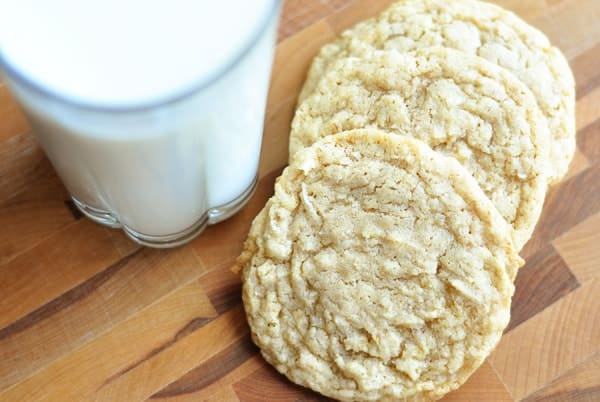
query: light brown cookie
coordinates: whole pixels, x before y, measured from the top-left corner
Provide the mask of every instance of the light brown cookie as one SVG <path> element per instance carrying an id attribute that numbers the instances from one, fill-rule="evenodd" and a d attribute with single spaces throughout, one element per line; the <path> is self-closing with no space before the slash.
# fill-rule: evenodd
<path id="1" fill-rule="evenodd" d="M 573 75 L 565 58 L 559 50 L 551 45 L 543 33 L 526 23 L 514 14 L 495 5 L 475 0 L 400 0 L 377 17 L 363 22 L 344 32 L 338 40 L 324 47 L 314 61 L 299 99 L 304 99 L 314 91 L 320 79 L 334 60 L 349 56 L 360 56 L 374 49 L 409 51 L 431 46 L 444 46 L 480 56 L 510 71 L 528 86 L 534 95 L 540 108 L 546 117 L 552 136 L 551 149 L 550 184 L 559 181 L 566 173 L 575 151 L 575 87 Z"/>
<path id="2" fill-rule="evenodd" d="M 301 151 L 293 164 L 286 168 L 276 185 L 274 195 L 253 223 L 243 252 L 238 261 L 243 276 L 243 300 L 253 339 L 267 361 L 293 381 L 328 396 L 342 400 L 395 400 L 418 401 L 438 398 L 461 385 L 494 348 L 509 320 L 510 300 L 514 288 L 511 279 L 521 262 L 510 241 L 510 228 L 486 197 L 470 174 L 456 161 L 432 150 L 421 141 L 372 129 L 352 131 L 328 137 Z"/>
<path id="3" fill-rule="evenodd" d="M 367 58 L 348 58 L 335 61 L 313 94 L 300 104 L 293 121 L 290 139 L 290 155 L 321 137 L 356 128 L 374 127 L 419 138 L 436 150 L 454 157 L 471 173 L 502 215 L 515 228 L 515 245 L 520 249 L 530 237 L 540 215 L 547 187 L 548 156 L 550 136 L 546 122 L 529 90 L 509 72 L 481 58 L 446 48 L 428 48 L 412 53 L 376 51 Z"/>

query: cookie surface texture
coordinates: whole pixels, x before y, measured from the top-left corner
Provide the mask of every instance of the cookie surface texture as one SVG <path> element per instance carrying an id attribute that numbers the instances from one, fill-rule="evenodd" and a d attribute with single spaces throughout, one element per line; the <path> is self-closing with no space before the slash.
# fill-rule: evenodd
<path id="1" fill-rule="evenodd" d="M 549 175 L 551 184 L 557 182 L 566 174 L 576 146 L 574 78 L 567 61 L 560 51 L 551 45 L 543 33 L 529 25 L 514 14 L 495 5 L 475 0 L 401 0 L 391 6 L 378 17 L 365 21 L 344 32 L 338 40 L 324 47 L 314 61 L 300 96 L 301 101 L 314 91 L 320 79 L 334 60 L 348 56 L 360 56 L 374 49 L 392 49 L 403 52 L 431 46 L 444 46 L 480 56 L 512 72 L 532 91 L 540 108 L 546 117 L 552 135 L 551 164 Z"/>
<path id="2" fill-rule="evenodd" d="M 349 58 L 336 61 L 322 79 L 314 93 L 300 105 L 293 120 L 290 138 L 290 154 L 292 159 L 297 150 L 309 145 L 321 137 L 347 130 L 368 127 L 375 127 L 400 134 L 414 136 L 424 141 L 436 150 L 456 158 L 471 173 L 502 215 L 515 228 L 515 244 L 520 249 L 530 237 L 539 218 L 548 184 L 547 176 L 550 135 L 545 119 L 541 114 L 530 91 L 513 75 L 479 57 L 444 48 L 428 48 L 412 53 L 375 51 L 369 59 Z"/>
<path id="3" fill-rule="evenodd" d="M 454 160 L 433 151 L 421 141 L 372 129 L 351 131 L 326 138 L 300 153 L 295 164 L 285 169 L 276 186 L 275 193 L 253 224 L 238 263 L 242 268 L 243 287 L 242 296 L 253 339 L 268 362 L 293 381 L 330 397 L 342 400 L 399 400 L 416 401 L 434 399 L 460 386 L 494 348 L 508 322 L 513 285 L 508 275 L 522 262 L 511 245 L 509 227 L 464 168 Z"/>

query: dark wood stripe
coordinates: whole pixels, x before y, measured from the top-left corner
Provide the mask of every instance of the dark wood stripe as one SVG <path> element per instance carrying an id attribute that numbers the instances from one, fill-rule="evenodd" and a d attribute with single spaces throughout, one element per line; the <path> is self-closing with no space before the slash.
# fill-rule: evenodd
<path id="1" fill-rule="evenodd" d="M 552 246 L 550 243 L 528 259 L 525 265 L 519 272 L 515 282 L 516 288 L 511 310 L 511 320 L 506 330 L 508 332 L 535 315 L 580 286 L 579 282 L 561 257 Z"/>
<path id="2" fill-rule="evenodd" d="M 81 219 L 83 216 L 82 212 L 78 209 L 73 201 L 69 199 L 64 202 L 67 208 L 76 220 Z"/>
<path id="3" fill-rule="evenodd" d="M 241 301 L 241 279 L 239 275 L 232 272 L 230 268 L 234 264 L 234 259 L 229 259 L 229 264 L 219 264 L 219 266 L 213 266 L 213 269 L 203 276 L 200 281 L 208 297 L 216 311 L 220 314 L 230 310 L 234 306 L 239 305 Z M 240 245 L 243 239 L 239 240 Z"/>
<path id="4" fill-rule="evenodd" d="M 138 249 L 133 253 L 113 264 L 84 282 L 64 293 L 58 297 L 4 328 L 0 329 L 0 340 L 17 334 L 37 324 L 42 321 L 50 318 L 62 310 L 72 305 L 85 298 L 109 280 L 113 276 L 127 265 L 129 261 L 135 257 L 142 249 Z"/>
<path id="5" fill-rule="evenodd" d="M 152 396 L 151 398 L 163 398 L 172 397 L 195 392 L 204 388 L 212 384 L 220 379 L 258 353 L 258 349 L 252 342 L 249 335 L 239 340 L 188 373 L 175 382 L 169 385 Z"/>
<path id="6" fill-rule="evenodd" d="M 265 364 L 265 367 L 257 370 L 247 377 L 233 385 L 234 390 L 243 402 L 261 402 L 265 401 L 290 402 L 328 402 L 332 400 L 314 392 L 309 389 L 294 384 L 288 380 L 283 375 L 279 373 L 272 367 Z"/>
<path id="7" fill-rule="evenodd" d="M 577 389 L 566 391 L 557 392 L 552 394 L 539 396 L 535 395 L 524 399 L 523 402 L 588 402 L 596 402 L 600 401 L 600 385 L 581 389 Z"/>
<path id="8" fill-rule="evenodd" d="M 583 97 L 600 85 L 600 70 L 599 66 L 600 54 L 600 42 L 599 44 L 576 57 L 575 59 L 571 61 L 571 66 L 575 76 L 576 82 L 576 96 L 578 100 Z"/>
<path id="9" fill-rule="evenodd" d="M 549 242 L 590 216 L 600 211 L 600 163 L 596 163 L 577 175 L 551 188 L 548 193 L 541 217 L 531 240 L 526 245 L 521 254 L 526 257 L 534 254 Z"/>
<path id="10" fill-rule="evenodd" d="M 121 376 L 134 369 L 164 350 L 170 347 L 178 341 L 204 326 L 217 317 L 196 317 L 188 323 L 175 334 L 175 336 L 166 342 L 153 349 L 139 360 L 113 375 L 103 382 L 99 389 L 105 386 Z"/>
<path id="11" fill-rule="evenodd" d="M 547 385 L 524 399 L 524 402 L 548 401 L 552 402 L 567 401 L 595 402 L 600 401 L 600 353 L 595 353 L 591 357 L 564 373 Z"/>
<path id="12" fill-rule="evenodd" d="M 600 161 L 600 118 L 578 131 L 578 147 L 588 160 L 590 162 L 596 162 Z M 600 71 L 600 66 L 598 68 Z M 599 109 L 600 105 L 598 105 Z"/>
<path id="13" fill-rule="evenodd" d="M 241 304 L 241 283 L 231 283 L 224 287 L 209 291 L 208 294 L 209 299 L 218 313 L 221 314 L 229 310 L 236 305 Z"/>

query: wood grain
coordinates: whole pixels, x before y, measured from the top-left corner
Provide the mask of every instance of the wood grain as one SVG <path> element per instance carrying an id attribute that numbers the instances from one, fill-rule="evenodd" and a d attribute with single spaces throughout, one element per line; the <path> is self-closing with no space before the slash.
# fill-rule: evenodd
<path id="1" fill-rule="evenodd" d="M 580 286 L 575 276 L 559 254 L 553 249 L 552 245 L 548 244 L 529 258 L 524 266 L 518 273 L 515 283 L 516 288 L 511 309 L 511 320 L 505 332 L 510 331 L 521 323 L 526 321 L 567 294 Z"/>
<path id="2" fill-rule="evenodd" d="M 600 211 L 600 164 L 593 164 L 579 174 L 556 185 L 548 192 L 540 220 L 535 230 L 535 235 L 526 245 L 522 252 L 523 256 L 529 257 L 553 240 L 590 216 Z"/>
<path id="3" fill-rule="evenodd" d="M 311 402 L 324 401 L 330 401 L 330 399 L 317 395 L 302 387 L 290 383 L 280 374 L 273 368 L 269 366 L 263 366 L 256 370 L 252 374 L 233 385 L 233 388 L 240 399 L 246 402 L 259 402 L 267 400 L 272 401 L 290 402 L 301 401 Z"/>
<path id="4" fill-rule="evenodd" d="M 0 387 L 15 383 L 89 341 L 90 334 L 99 335 L 110 330 L 121 321 L 133 315 L 151 303 L 204 273 L 201 265 L 189 248 L 159 253 L 155 250 L 143 250 L 122 259 L 45 305 L 0 331 L 0 359 L 11 357 L 12 365 L 0 367 Z"/>
<path id="5" fill-rule="evenodd" d="M 249 358 L 233 370 L 216 381 L 205 387 L 197 389 L 192 389 L 188 388 L 185 392 L 179 392 L 175 395 L 167 395 L 160 391 L 149 398 L 153 402 L 159 401 L 180 402 L 215 401 L 234 401 L 239 399 L 233 388 L 234 385 L 246 378 L 257 370 L 265 367 L 264 362 L 258 353 Z"/>
<path id="6" fill-rule="evenodd" d="M 252 357 L 258 355 L 258 349 L 251 341 L 250 336 L 246 336 L 225 348 L 199 366 L 196 367 L 179 379 L 153 395 L 152 398 L 169 398 L 175 396 L 186 394 L 208 387 L 239 366 Z"/>
<path id="7" fill-rule="evenodd" d="M 460 389 L 450 393 L 440 400 L 443 402 L 454 402 L 477 401 L 512 402 L 513 399 L 493 367 L 486 361 L 478 370 Z"/>
<path id="8" fill-rule="evenodd" d="M 213 317 L 215 313 L 198 283 L 194 282 L 183 287 L 159 300 L 137 314 L 115 326 L 112 331 L 99 336 L 21 382 L 0 393 L 0 400 L 33 400 L 37 401 L 50 400 L 78 400 L 87 399 L 101 388 L 107 388 L 116 381 L 134 371 L 150 358 L 156 356 L 155 351 L 171 345 L 178 336 L 179 332 L 199 317 Z M 111 355 L 109 359 L 97 355 L 100 349 Z M 123 339 L 135 339 L 135 342 L 123 342 Z"/>
<path id="9" fill-rule="evenodd" d="M 577 113 L 577 117 L 576 122 L 578 131 L 585 128 L 593 123 L 598 119 L 597 112 L 597 106 L 600 99 L 600 87 L 596 87 L 584 96 L 578 99 L 576 105 Z"/>
<path id="10" fill-rule="evenodd" d="M 5 86 L 0 82 L 0 401 L 233 401 L 326 401 L 323 397 L 295 385 L 266 364 L 251 341 L 240 298 L 240 278 L 229 270 L 242 247 L 250 223 L 272 193 L 275 180 L 286 164 L 289 128 L 299 92 L 312 57 L 341 31 L 387 6 L 392 0 L 293 0 L 285 1 L 267 106 L 258 190 L 246 207 L 231 219 L 208 230 L 186 246 L 173 250 L 148 250 L 131 243 L 122 233 L 95 225 L 76 213 L 62 184 L 34 138 L 23 114 Z M 567 178 L 550 190 L 535 234 L 522 253 L 527 262 L 517 276 L 511 324 L 494 353 L 463 387 L 446 396 L 443 401 L 600 401 L 600 190 L 600 3 L 596 0 L 496 0 L 545 32 L 567 54 L 576 78 L 578 149 Z"/>
<path id="11" fill-rule="evenodd" d="M 575 58 L 571 62 L 571 67 L 577 79 L 576 84 L 576 95 L 577 99 L 581 98 L 585 96 L 600 85 L 600 70 L 597 63 L 600 56 L 600 43 Z"/>
<path id="12" fill-rule="evenodd" d="M 0 202 L 14 197 L 24 191 L 41 178 L 55 175 L 50 163 L 45 156 L 32 135 L 26 132 L 24 133 L 18 132 L 0 142 L 0 160 L 3 162 L 0 165 Z"/>
<path id="13" fill-rule="evenodd" d="M 283 39 L 288 37 L 315 22 L 332 13 L 333 9 L 326 1 L 318 0 L 306 0 L 302 2 L 294 1 L 284 1 L 282 13 L 286 16 L 286 23 L 279 26 L 279 39 Z"/>
<path id="14" fill-rule="evenodd" d="M 2 117 L 2 123 L 0 126 L 0 143 L 13 137 L 17 134 L 22 134 L 29 131 L 29 126 L 24 115 L 23 115 L 22 111 L 9 92 L 7 87 L 0 82 L 0 114 Z"/>
<path id="15" fill-rule="evenodd" d="M 233 344 L 248 336 L 248 330 L 242 309 L 240 305 L 226 312 L 203 327 L 152 357 L 152 359 L 147 359 L 133 369 L 120 376 L 110 383 L 104 385 L 98 391 L 97 400 L 117 400 L 122 395 L 126 395 L 132 400 L 139 400 L 147 398 L 172 383 L 195 367 L 204 363 L 215 357 L 223 350 L 229 348 Z M 137 385 L 132 390 L 132 384 Z"/>
<path id="16" fill-rule="evenodd" d="M 114 244 L 114 237 L 122 237 L 121 234 L 94 224 L 86 220 L 80 220 L 47 238 L 38 245 L 14 259 L 0 266 L 0 292 L 3 296 L 0 300 L 0 328 L 4 327 L 55 298 L 119 261 L 125 256 Z"/>
<path id="17" fill-rule="evenodd" d="M 599 350 L 600 346 L 600 313 L 600 304 L 597 300 L 600 289 L 600 281 L 594 280 L 565 296 L 560 300 L 504 335 L 497 349 L 490 358 L 490 362 L 497 371 L 513 397 L 521 399 L 536 391 Z"/>
<path id="18" fill-rule="evenodd" d="M 53 174 L 28 183 L 26 188 L 13 197 L 0 202 L 0 221 L 3 225 L 3 230 L 0 231 L 0 264 L 5 263 L 35 246 L 45 239 L 60 231 L 69 224 L 77 220 L 72 210 L 65 208 L 65 201 L 69 196 L 56 175 Z"/>
<path id="19" fill-rule="evenodd" d="M 579 131 L 578 142 L 578 146 L 582 149 L 585 156 L 587 160 L 593 162 L 597 162 L 600 157 L 600 119 L 596 119 L 595 121 L 589 124 Z"/>
<path id="20" fill-rule="evenodd" d="M 578 280 L 583 283 L 595 279 L 600 280 L 600 213 L 590 217 L 578 225 L 562 236 L 554 240 L 553 244 Z"/>
<path id="21" fill-rule="evenodd" d="M 600 400 L 600 353 L 596 353 L 553 381 L 548 385 L 525 399 L 526 402 L 535 402 L 539 401 L 552 402 L 570 401 L 573 402 L 594 402 Z"/>
<path id="22" fill-rule="evenodd" d="M 540 29 L 547 35 L 554 45 L 560 48 L 569 59 L 576 57 L 591 48 L 597 45 L 600 34 L 600 26 L 597 22 L 600 18 L 600 9 L 596 0 L 564 0 L 547 8 L 545 12 L 538 17 L 532 20 L 531 23 Z"/>

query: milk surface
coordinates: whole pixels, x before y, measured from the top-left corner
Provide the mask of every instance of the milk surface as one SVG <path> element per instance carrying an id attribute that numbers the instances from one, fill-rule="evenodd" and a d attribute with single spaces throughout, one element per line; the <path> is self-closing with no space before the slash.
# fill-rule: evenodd
<path id="1" fill-rule="evenodd" d="M 84 103 L 115 105 L 134 105 L 159 100 L 189 88 L 190 84 L 200 83 L 218 75 L 226 64 L 232 61 L 257 33 L 273 8 L 274 0 L 171 0 L 167 1 L 149 0 L 0 0 L 0 48 L 5 58 L 42 86 Z"/>
<path id="2" fill-rule="evenodd" d="M 0 21 L 0 54 L 8 68 L 5 79 L 21 102 L 39 140 L 72 196 L 89 206 L 110 212 L 125 226 L 144 235 L 165 236 L 185 230 L 212 209 L 234 200 L 252 184 L 258 168 L 265 105 L 276 29 L 275 2 L 271 0 L 187 1 L 65 1 L 20 0 L 2 2 Z M 23 81 L 11 70 L 17 70 Z"/>

